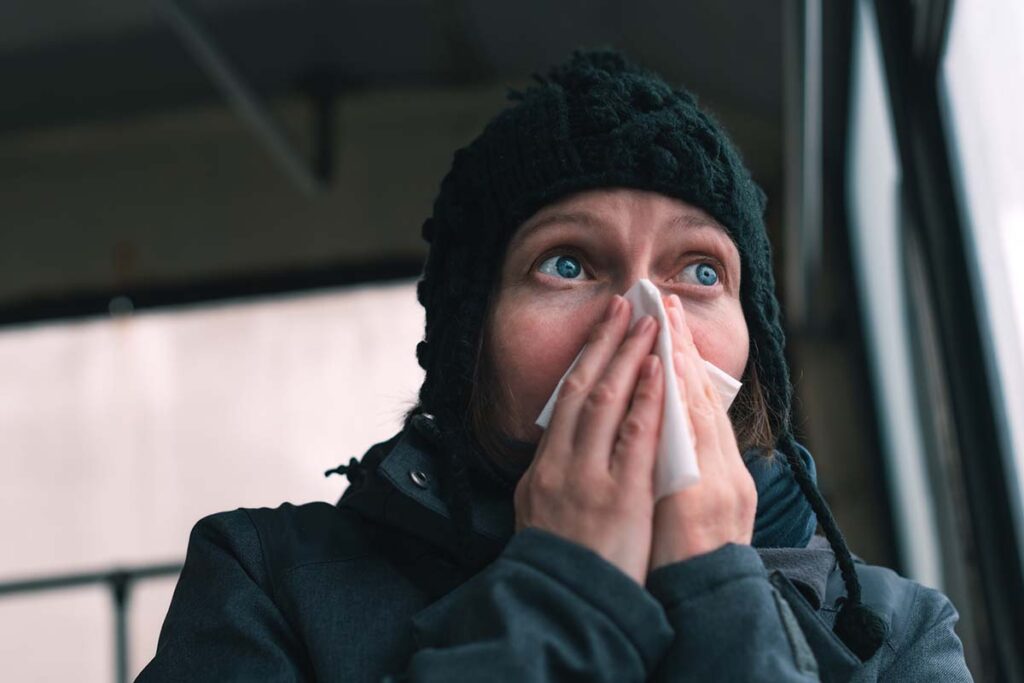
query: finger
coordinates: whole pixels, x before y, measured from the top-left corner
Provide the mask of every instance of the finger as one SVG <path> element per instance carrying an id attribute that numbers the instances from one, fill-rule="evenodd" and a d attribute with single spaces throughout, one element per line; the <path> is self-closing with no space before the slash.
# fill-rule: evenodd
<path id="1" fill-rule="evenodd" d="M 618 429 L 610 463 L 610 470 L 614 478 L 627 486 L 653 489 L 653 467 L 662 423 L 664 391 L 664 374 L 659 358 L 653 354 L 645 357 L 641 367 L 640 375 L 632 395 L 632 403 L 627 414 Z"/>
<path id="2" fill-rule="evenodd" d="M 697 446 L 698 464 L 703 458 L 708 466 L 736 464 L 725 461 L 726 451 L 738 453 L 733 427 L 726 410 L 706 368 L 705 363 L 695 346 L 689 326 L 685 322 L 683 305 L 676 294 L 669 297 L 672 306 L 667 309 L 673 330 L 673 340 L 678 335 L 679 341 L 678 345 L 682 352 L 681 362 L 676 362 L 677 370 L 681 374 L 680 368 L 689 365 L 694 371 L 695 378 L 687 382 L 685 378 L 681 380 L 686 388 L 681 390 L 688 395 L 698 386 L 699 399 L 695 411 L 690 411 L 691 429 L 697 441 L 696 412 L 704 413 L 707 419 L 701 421 L 704 445 L 713 441 L 716 446 L 712 449 L 707 449 Z M 713 430 L 715 439 L 710 439 Z M 743 458 L 737 458 L 741 464 Z"/>
<path id="3" fill-rule="evenodd" d="M 699 467 L 703 473 L 707 467 L 718 468 L 721 460 L 718 450 L 718 430 L 713 407 L 703 389 L 698 364 L 700 359 L 687 351 L 680 351 L 675 354 L 674 361 L 682 374 L 685 396 L 692 428 Z"/>
<path id="4" fill-rule="evenodd" d="M 693 361 L 703 394 L 711 406 L 724 412 L 723 404 L 707 369 L 706 364 L 695 345 L 690 328 L 685 321 L 685 314 L 682 304 L 677 295 L 672 295 L 674 302 L 674 311 L 676 327 L 680 334 L 680 344 L 683 350 Z"/>
<path id="5" fill-rule="evenodd" d="M 592 460 L 602 453 L 606 459 L 610 457 L 620 425 L 625 417 L 636 386 L 641 364 L 650 352 L 657 336 L 658 322 L 650 316 L 645 316 L 640 319 L 620 346 L 607 366 L 603 375 L 595 384 L 581 408 L 578 418 L 574 451 Z"/>
<path id="6" fill-rule="evenodd" d="M 563 382 L 553 409 L 552 416 L 544 437 L 556 443 L 558 447 L 546 450 L 567 455 L 573 444 L 580 409 L 596 379 L 600 377 L 628 330 L 630 303 L 617 294 L 610 303 L 604 319 L 594 327 L 578 360 Z"/>
<path id="7" fill-rule="evenodd" d="M 669 298 L 670 304 L 666 309 L 672 323 L 674 339 L 679 347 L 682 348 L 688 344 L 692 344 L 692 334 L 686 322 L 686 316 L 684 307 L 678 295 L 673 294 Z"/>
<path id="8" fill-rule="evenodd" d="M 684 370 L 691 353 L 692 339 L 689 335 L 689 330 L 683 319 L 683 313 L 677 297 L 672 296 L 677 301 L 666 311 L 672 332 L 673 363 L 679 386 L 682 401 L 687 402 L 688 396 L 686 385 L 687 375 Z M 683 362 L 674 362 L 681 353 Z"/>
<path id="9" fill-rule="evenodd" d="M 666 309 L 666 312 L 670 327 L 673 353 L 680 352 L 686 353 L 688 350 L 688 344 L 692 344 L 692 337 L 685 321 L 685 315 L 680 299 L 675 295 L 668 297 L 670 304 Z M 682 382 L 684 378 L 681 368 L 677 368 L 677 376 Z"/>
<path id="10" fill-rule="evenodd" d="M 674 296 L 667 297 L 669 303 L 666 307 L 666 314 L 669 322 L 673 351 L 680 351 L 684 350 L 684 344 L 683 337 L 685 333 L 683 320 L 681 310 L 681 304 L 678 303 L 678 297 Z"/>
<path id="11" fill-rule="evenodd" d="M 685 349 L 682 339 L 683 334 L 681 317 L 676 307 L 678 303 L 678 296 L 665 297 L 667 302 L 666 313 L 671 334 L 672 360 L 672 368 L 676 381 L 676 387 L 683 410 L 685 419 L 689 427 L 689 433 L 693 436 L 694 430 L 689 412 L 689 403 L 687 389 L 687 379 L 684 371 L 685 361 Z"/>
<path id="12" fill-rule="evenodd" d="M 717 430 L 719 449 L 725 459 L 727 465 L 737 466 L 745 472 L 746 467 L 736 436 L 735 429 L 726 407 L 716 389 L 712 393 L 714 400 L 714 412 Z"/>
<path id="13" fill-rule="evenodd" d="M 739 465 L 745 470 L 746 468 L 740 452 L 732 422 L 720 401 L 714 411 L 717 432 L 719 449 L 727 460 L 728 465 L 730 460 L 732 465 Z"/>

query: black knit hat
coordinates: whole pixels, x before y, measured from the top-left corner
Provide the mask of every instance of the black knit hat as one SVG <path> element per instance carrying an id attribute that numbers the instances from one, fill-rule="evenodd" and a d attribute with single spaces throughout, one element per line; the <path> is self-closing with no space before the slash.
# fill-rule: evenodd
<path id="1" fill-rule="evenodd" d="M 417 359 L 426 372 L 417 407 L 408 414 L 431 413 L 434 430 L 460 486 L 465 486 L 465 468 L 481 461 L 483 454 L 470 425 L 469 406 L 485 314 L 509 240 L 518 226 L 544 206 L 582 190 L 618 187 L 653 191 L 700 207 L 725 227 L 738 249 L 741 261 L 741 304 L 750 334 L 750 357 L 764 390 L 777 450 L 783 453 L 836 554 L 849 593 L 837 618 L 836 633 L 865 661 L 878 649 L 884 636 L 884 623 L 861 603 L 860 588 L 844 538 L 798 454 L 790 423 L 792 392 L 772 268 L 771 250 L 763 222 L 765 197 L 720 126 L 699 108 L 693 95 L 682 89 L 672 89 L 658 76 L 635 65 L 614 51 L 578 52 L 523 92 L 509 93 L 515 104 L 498 114 L 472 143 L 457 151 L 422 235 L 432 246 L 416 293 L 426 312 L 425 337 L 417 347 Z"/>

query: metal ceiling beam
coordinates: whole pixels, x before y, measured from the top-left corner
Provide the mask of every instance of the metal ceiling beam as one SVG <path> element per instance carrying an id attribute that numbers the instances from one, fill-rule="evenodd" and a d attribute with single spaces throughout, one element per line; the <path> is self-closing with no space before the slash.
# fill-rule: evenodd
<path id="1" fill-rule="evenodd" d="M 280 125 L 270 112 L 266 104 L 245 81 L 223 53 L 198 19 L 177 0 L 156 0 L 156 4 L 186 48 L 197 61 L 225 97 L 229 104 L 249 127 L 282 169 L 292 180 L 300 190 L 309 195 L 313 195 L 324 189 L 325 183 L 306 157 L 297 150 Z"/>

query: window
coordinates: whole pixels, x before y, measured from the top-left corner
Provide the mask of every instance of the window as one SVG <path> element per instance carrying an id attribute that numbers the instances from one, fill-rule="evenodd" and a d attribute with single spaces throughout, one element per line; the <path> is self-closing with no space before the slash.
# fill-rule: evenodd
<path id="1" fill-rule="evenodd" d="M 1005 452 L 1016 460 L 1007 470 L 1017 474 L 1016 482 L 1010 482 L 1017 508 L 1018 534 L 1022 528 L 1021 501 L 1024 496 L 1024 303 L 1024 126 L 1021 122 L 1024 109 L 1024 47 L 1020 39 L 1024 32 L 1024 5 L 1014 0 L 975 0 L 954 3 L 945 55 L 940 74 L 946 125 L 964 220 L 973 244 L 974 271 L 962 276 L 976 278 L 984 295 L 978 307 L 988 328 L 982 337 L 991 344 L 988 361 L 998 384 L 994 404 L 1002 410 L 998 417 L 1004 425 Z M 1024 547 L 1023 537 L 1019 538 L 1018 547 Z"/>
<path id="2" fill-rule="evenodd" d="M 943 585 L 934 496 L 928 484 L 929 477 L 915 388 L 913 353 L 908 327 L 907 296 L 902 255 L 900 186 L 902 181 L 875 17 L 870 1 L 857 4 L 853 49 L 848 184 L 852 260 L 861 297 L 873 383 L 876 388 L 880 428 L 902 567 L 909 577 L 936 588 Z"/>

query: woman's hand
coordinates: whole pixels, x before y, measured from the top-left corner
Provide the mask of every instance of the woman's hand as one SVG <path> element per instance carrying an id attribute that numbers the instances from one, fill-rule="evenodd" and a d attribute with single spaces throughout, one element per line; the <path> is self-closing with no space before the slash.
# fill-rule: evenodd
<path id="1" fill-rule="evenodd" d="M 651 552 L 653 508 L 653 468 L 663 409 L 663 375 L 658 357 L 650 353 L 657 335 L 657 321 L 646 315 L 629 331 L 629 302 L 617 295 L 610 304 L 605 320 L 595 326 L 582 357 L 564 381 L 549 424 L 540 441 L 533 462 L 517 486 L 514 499 L 517 530 L 528 527 L 543 529 L 593 550 L 642 584 L 646 576 Z"/>
<path id="2" fill-rule="evenodd" d="M 664 298 L 674 345 L 673 359 L 684 405 L 688 412 L 694 436 L 700 475 L 698 483 L 660 500 L 656 505 L 650 566 L 650 570 L 712 551 L 727 543 L 750 544 L 752 536 L 757 502 L 756 487 L 741 457 L 729 417 L 707 373 L 684 318 L 683 307 L 676 295 Z"/>

